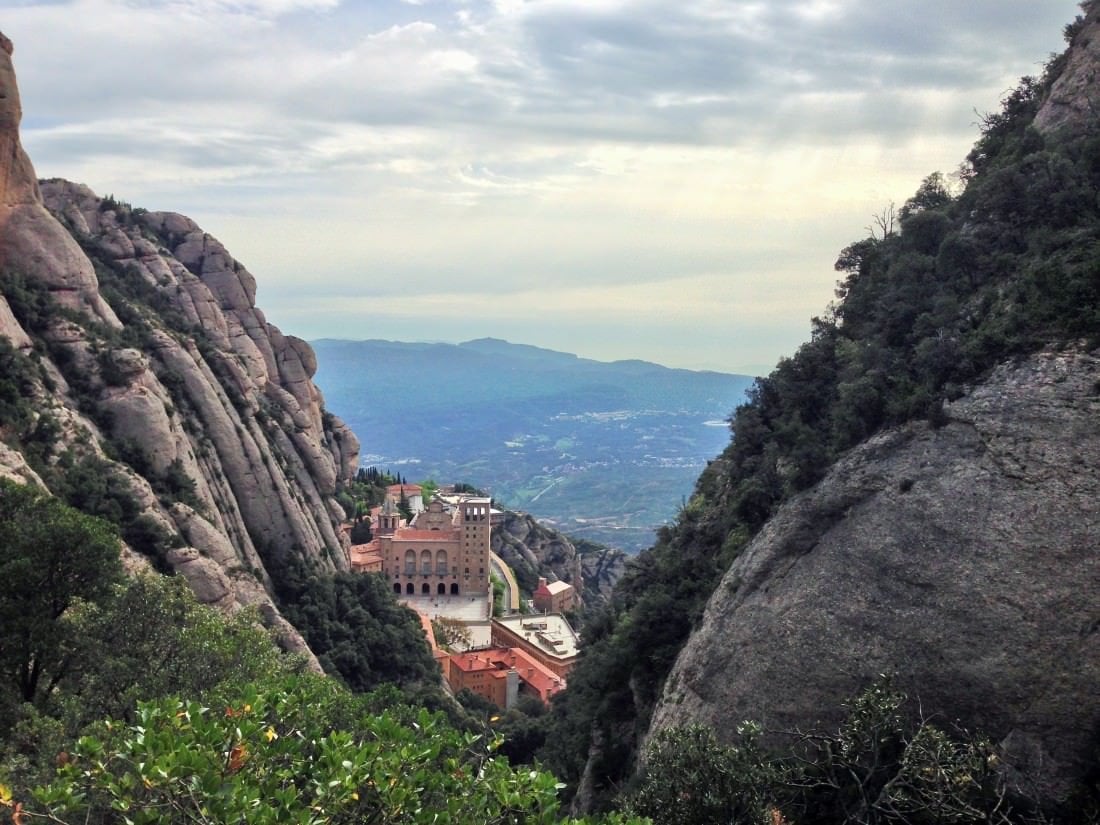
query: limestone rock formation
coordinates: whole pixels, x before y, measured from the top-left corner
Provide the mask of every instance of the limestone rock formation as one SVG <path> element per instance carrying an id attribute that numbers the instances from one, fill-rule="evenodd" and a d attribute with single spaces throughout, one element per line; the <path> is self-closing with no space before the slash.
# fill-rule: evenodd
<path id="1" fill-rule="evenodd" d="M 948 423 L 938 430 L 919 422 L 875 436 L 842 459 L 818 485 L 784 505 L 730 568 L 708 604 L 703 623 L 681 653 L 655 715 L 654 729 L 701 720 L 728 737 L 739 719 L 758 719 L 773 731 L 836 724 L 841 703 L 881 673 L 891 673 L 919 699 L 924 713 L 946 725 L 960 719 L 1006 745 L 1012 765 L 1039 779 L 1041 797 L 1057 799 L 1083 772 L 1100 723 L 1100 544 L 1100 360 L 1097 353 L 1049 351 L 998 369 L 988 381 L 948 407 Z"/>
<path id="2" fill-rule="evenodd" d="M 1066 64 L 1061 75 L 1053 85 L 1035 119 L 1035 125 L 1040 131 L 1051 132 L 1067 129 L 1073 130 L 1094 127 L 1100 107 L 1100 18 L 1100 4 L 1093 4 L 1086 13 L 1066 55 Z"/>
<path id="3" fill-rule="evenodd" d="M 311 380 L 317 362 L 308 344 L 271 326 L 255 303 L 256 280 L 223 246 L 189 219 L 173 213 L 150 213 L 94 194 L 89 188 L 57 179 L 39 183 L 19 141 L 20 104 L 11 63 L 11 43 L 0 38 L 0 296 L 0 332 L 24 361 L 24 405 L 34 413 L 18 426 L 1 421 L 0 474 L 60 490 L 76 467 L 95 466 L 127 513 L 123 533 L 158 549 L 159 559 L 187 578 L 201 601 L 230 610 L 255 604 L 287 648 L 305 653 L 315 668 L 318 664 L 296 631 L 279 615 L 273 601 L 271 568 L 293 553 L 324 569 L 347 569 L 346 540 L 337 528 L 344 515 L 335 498 L 337 484 L 355 472 L 359 443 L 345 425 L 325 411 L 322 396 Z M 42 311 L 40 293 L 73 313 Z M 35 360 L 19 354 L 35 347 Z"/>
<path id="4" fill-rule="evenodd" d="M 545 577 L 551 581 L 563 581 L 576 586 L 578 571 L 583 581 L 581 592 L 582 603 L 589 606 L 603 603 L 609 598 L 615 583 L 624 573 L 626 556 L 621 550 L 606 548 L 598 552 L 579 553 L 572 541 L 562 534 L 541 524 L 531 514 L 506 511 L 502 523 L 493 529 L 491 547 L 513 570 L 521 587 L 531 593 L 538 586 L 538 577 Z"/>
<path id="5" fill-rule="evenodd" d="M 110 308 L 99 295 L 94 269 L 73 238 L 61 228 L 44 207 L 32 164 L 21 146 L 18 129 L 23 114 L 12 61 L 13 46 L 9 39 L 0 33 L 0 270 L 13 271 L 39 280 L 48 286 L 59 304 L 84 312 L 112 326 L 119 327 L 120 323 Z M 10 329 L 10 312 L 5 302 L 0 312 L 0 329 Z"/>

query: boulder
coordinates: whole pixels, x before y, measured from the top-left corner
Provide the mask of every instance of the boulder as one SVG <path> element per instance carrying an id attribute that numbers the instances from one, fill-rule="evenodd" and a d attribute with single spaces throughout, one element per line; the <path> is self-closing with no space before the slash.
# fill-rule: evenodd
<path id="1" fill-rule="evenodd" d="M 774 733 L 838 724 L 844 703 L 878 674 L 892 674 L 930 718 L 950 727 L 957 721 L 1004 744 L 1010 764 L 1038 780 L 1041 797 L 1059 801 L 1088 768 L 1100 722 L 1100 544 L 1100 363 L 1095 352 L 1047 352 L 998 369 L 989 380 L 947 407 L 948 422 L 938 430 L 920 422 L 877 435 L 842 458 L 818 485 L 785 504 L 732 565 L 709 601 L 702 624 L 679 655 L 654 717 L 653 729 L 703 721 L 729 740 L 739 719 L 756 719 Z"/>
<path id="2" fill-rule="evenodd" d="M 1100 6 L 1093 4 L 1092 8 L 1088 11 L 1066 54 L 1066 65 L 1043 102 L 1035 118 L 1035 127 L 1041 131 L 1049 133 L 1066 130 L 1073 132 L 1095 127 L 1097 115 L 1097 85 L 1100 80 Z"/>

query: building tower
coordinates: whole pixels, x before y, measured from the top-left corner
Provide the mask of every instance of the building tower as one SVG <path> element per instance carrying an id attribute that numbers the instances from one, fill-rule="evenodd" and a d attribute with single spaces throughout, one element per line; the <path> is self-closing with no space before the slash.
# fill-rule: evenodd
<path id="1" fill-rule="evenodd" d="M 379 515 L 379 535 L 393 535 L 400 525 L 401 517 L 395 502 L 392 496 L 388 494 Z"/>
<path id="2" fill-rule="evenodd" d="M 462 532 L 462 553 L 466 592 L 474 593 L 489 592 L 491 532 L 491 503 L 489 498 L 471 498 L 459 502 L 459 526 Z"/>

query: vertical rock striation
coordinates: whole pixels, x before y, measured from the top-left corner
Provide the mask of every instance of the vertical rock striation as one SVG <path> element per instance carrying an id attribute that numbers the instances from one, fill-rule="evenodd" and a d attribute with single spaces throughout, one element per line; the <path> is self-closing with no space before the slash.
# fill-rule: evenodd
<path id="1" fill-rule="evenodd" d="M 19 135 L 22 109 L 12 61 L 13 46 L 11 41 L 0 32 L 0 270 L 15 271 L 46 284 L 59 304 L 86 313 L 94 318 L 117 328 L 120 323 L 109 306 L 100 297 L 94 269 L 75 241 L 61 228 L 44 207 L 32 164 L 21 146 Z M 11 312 L 5 301 L 0 310 L 0 331 L 14 331 L 13 341 L 20 334 L 11 327 Z"/>
<path id="2" fill-rule="evenodd" d="M 1100 115 L 1100 45 L 1100 4 L 1091 4 L 1084 17 L 1080 18 L 1071 46 L 1063 58 L 1065 64 L 1035 118 L 1035 127 L 1046 133 L 1094 129 Z"/>
<path id="3" fill-rule="evenodd" d="M 303 652 L 317 666 L 300 636 L 280 616 L 273 602 L 273 578 L 290 553 L 327 569 L 347 569 L 346 542 L 337 528 L 344 515 L 334 496 L 339 482 L 350 477 L 357 465 L 359 442 L 343 423 L 325 412 L 322 396 L 311 380 L 317 364 L 309 345 L 269 324 L 255 302 L 256 280 L 223 246 L 188 218 L 174 213 L 151 213 L 100 197 L 84 186 L 55 179 L 39 183 L 19 141 L 20 103 L 11 62 L 11 43 L 0 35 L 0 272 L 9 295 L 22 294 L 22 305 L 0 299 L 0 334 L 18 351 L 35 350 L 39 377 L 27 391 L 26 401 L 36 409 L 33 424 L 0 426 L 6 444 L 0 452 L 0 474 L 64 486 L 66 469 L 90 457 L 106 464 L 140 510 L 146 530 L 177 537 L 159 560 L 186 577 L 201 601 L 231 610 L 254 604 L 288 648 Z M 41 474 L 26 464 L 26 446 L 44 423 L 60 437 L 36 455 Z M 43 290 L 53 301 L 53 312 L 27 311 L 25 293 Z"/>
<path id="4" fill-rule="evenodd" d="M 531 593 L 537 588 L 539 576 L 546 577 L 552 581 L 562 581 L 573 585 L 585 606 L 593 607 L 609 601 L 615 582 L 624 574 L 627 558 L 623 551 L 611 548 L 603 548 L 597 551 L 580 553 L 568 537 L 541 524 L 530 514 L 505 510 L 501 524 L 494 526 L 491 538 L 491 548 L 514 572 L 521 587 Z M 583 582 L 578 585 L 578 572 Z"/>

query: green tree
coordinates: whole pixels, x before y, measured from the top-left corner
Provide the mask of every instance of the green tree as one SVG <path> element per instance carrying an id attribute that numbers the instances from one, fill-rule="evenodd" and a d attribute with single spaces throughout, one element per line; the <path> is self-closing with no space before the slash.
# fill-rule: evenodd
<path id="1" fill-rule="evenodd" d="M 246 688 L 223 708 L 172 698 L 140 705 L 135 724 L 103 723 L 95 733 L 81 738 L 60 768 L 56 780 L 35 792 L 35 800 L 23 803 L 30 813 L 51 817 L 55 822 L 210 823 L 247 822 L 253 825 L 344 823 L 465 823 L 547 825 L 560 821 L 555 777 L 539 770 L 516 770 L 495 754 L 501 740 L 453 730 L 439 714 L 386 709 L 377 714 L 360 712 L 348 728 L 332 725 L 346 710 L 347 695 L 332 681 L 304 675 L 266 689 Z"/>
<path id="2" fill-rule="evenodd" d="M 373 539 L 373 533 L 371 527 L 371 522 L 369 516 L 357 519 L 353 525 L 349 537 L 352 544 L 367 544 Z"/>
<path id="3" fill-rule="evenodd" d="M 397 604 L 387 582 L 379 574 L 333 573 L 313 569 L 303 560 L 287 556 L 280 566 L 271 566 L 283 615 L 301 632 L 327 672 L 341 676 L 353 691 L 370 691 L 386 681 L 407 687 L 415 684 L 438 683 L 439 672 L 428 648 L 424 634 L 414 611 Z"/>
<path id="4" fill-rule="evenodd" d="M 113 583 L 121 577 L 120 546 L 114 527 L 102 520 L 79 512 L 37 489 L 0 479 L 0 622 L 0 673 L 7 695 L 20 702 L 41 703 L 64 676 L 71 660 L 71 629 L 61 618 L 79 600 L 99 601 L 107 597 Z"/>
<path id="5" fill-rule="evenodd" d="M 433 631 L 437 641 L 440 645 L 450 648 L 458 647 L 464 649 L 470 646 L 472 637 L 469 627 L 462 621 L 444 616 L 440 616 L 432 620 Z"/>
<path id="6" fill-rule="evenodd" d="M 640 786 L 628 799 L 627 808 L 635 813 L 652 818 L 655 822 L 675 822 L 681 825 L 726 825 L 730 823 L 767 823 L 783 777 L 781 770 L 771 763 L 759 746 L 760 728 L 750 723 L 743 723 L 738 729 L 740 743 L 732 746 L 720 745 L 709 728 L 699 725 L 661 730 L 647 749 Z"/>
<path id="7" fill-rule="evenodd" d="M 418 483 L 422 492 L 422 500 L 425 506 L 433 500 L 439 489 L 439 484 L 433 479 L 430 478 Z"/>
<path id="8" fill-rule="evenodd" d="M 230 617 L 213 608 L 199 604 L 185 579 L 142 573 L 116 584 L 110 597 L 94 603 L 76 605 L 66 617 L 73 642 L 71 666 L 59 685 L 63 695 L 64 713 L 69 729 L 74 731 L 98 718 L 130 719 L 138 700 L 181 694 L 205 700 L 225 685 L 239 686 L 302 668 L 302 661 L 281 653 L 253 610 L 242 611 Z"/>
<path id="9" fill-rule="evenodd" d="M 411 509 L 410 503 L 406 494 L 404 484 L 402 484 L 399 501 L 397 503 L 397 507 L 403 518 L 407 521 L 411 521 L 414 515 Z"/>

